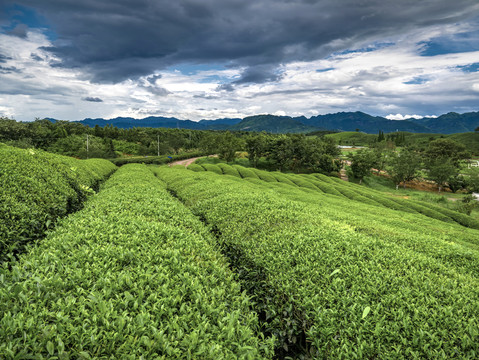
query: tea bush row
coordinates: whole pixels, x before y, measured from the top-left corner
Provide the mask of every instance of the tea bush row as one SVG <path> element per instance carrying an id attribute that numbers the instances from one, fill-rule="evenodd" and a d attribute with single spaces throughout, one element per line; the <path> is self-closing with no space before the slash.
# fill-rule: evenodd
<path id="1" fill-rule="evenodd" d="M 101 159 L 80 160 L 64 156 L 52 154 L 40 150 L 32 149 L 25 150 L 0 144 L 0 259 L 32 240 L 42 237 L 46 230 L 53 225 L 56 219 L 79 209 L 86 196 L 98 189 L 99 183 L 111 174 L 117 168 L 111 162 Z"/>
<path id="2" fill-rule="evenodd" d="M 82 210 L 64 219 L 40 244 L 21 256 L 10 268 L 4 267 L 0 273 L 0 358 L 117 359 L 170 359 L 174 358 L 195 359 L 259 359 L 271 356 L 271 342 L 257 336 L 258 324 L 257 316 L 251 310 L 249 298 L 240 288 L 210 233 L 199 220 L 177 200 L 166 191 L 165 187 L 145 165 L 133 164 L 120 168 L 104 185 L 98 195 L 88 201 Z"/>
<path id="3" fill-rule="evenodd" d="M 475 359 L 479 353 L 478 330 L 479 310 L 478 250 L 451 241 L 442 230 L 451 229 L 456 235 L 462 232 L 477 239 L 477 231 L 422 216 L 351 201 L 334 195 L 306 193 L 297 186 L 304 199 L 296 201 L 284 194 L 277 193 L 275 189 L 286 191 L 284 184 L 279 186 L 274 183 L 244 181 L 207 172 L 195 173 L 182 170 L 160 168 L 157 173 L 193 211 L 212 227 L 245 287 L 256 297 L 259 310 L 265 315 L 265 331 L 275 334 L 285 355 L 337 359 L 361 358 L 396 359 L 423 358 L 427 359 L 450 358 Z M 372 212 L 376 218 L 389 219 L 390 231 L 373 232 L 367 226 Z M 341 211 L 331 211 L 329 206 L 338 201 L 344 217 L 348 217 L 349 209 L 359 208 L 350 219 L 362 219 L 356 227 L 336 217 Z M 403 227 L 394 228 L 394 222 Z M 417 227 L 414 218 L 419 218 Z"/>
<path id="4" fill-rule="evenodd" d="M 345 197 L 352 200 L 372 205 L 413 213 L 418 213 L 432 218 L 451 223 L 456 222 L 464 226 L 476 229 L 479 229 L 479 222 L 467 215 L 432 204 L 418 201 L 407 200 L 386 195 L 378 191 L 355 184 L 345 182 L 337 178 L 331 177 L 321 174 L 286 174 L 247 168 L 235 164 L 235 168 L 240 172 L 248 174 L 247 177 L 255 177 L 270 182 L 272 177 L 281 182 L 307 189 Z M 256 176 L 250 175 L 255 172 Z"/>

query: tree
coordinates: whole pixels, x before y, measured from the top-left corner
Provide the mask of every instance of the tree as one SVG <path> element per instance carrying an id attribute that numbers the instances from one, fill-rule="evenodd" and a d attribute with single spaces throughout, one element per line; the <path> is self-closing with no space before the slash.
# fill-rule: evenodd
<path id="1" fill-rule="evenodd" d="M 223 159 L 229 162 L 233 161 L 236 155 L 236 151 L 241 150 L 242 140 L 237 137 L 228 131 L 217 138 L 218 144 L 217 142 L 217 147 L 219 158 Z"/>
<path id="2" fill-rule="evenodd" d="M 377 141 L 378 143 L 385 140 L 384 132 L 380 130 L 379 129 Z"/>
<path id="3" fill-rule="evenodd" d="M 279 170 L 281 171 L 289 168 L 292 162 L 293 153 L 292 148 L 292 141 L 290 136 L 284 135 L 279 135 L 275 140 L 271 142 L 268 151 L 268 157 Z"/>
<path id="4" fill-rule="evenodd" d="M 467 182 L 466 186 L 468 192 L 479 192 L 479 169 L 475 168 L 470 168 L 472 169 L 466 169 L 462 171 L 467 177 Z"/>
<path id="5" fill-rule="evenodd" d="M 350 168 L 353 176 L 358 179 L 361 185 L 363 178 L 369 174 L 374 164 L 376 158 L 373 152 L 369 150 L 360 150 L 355 153 L 351 153 L 347 156 L 351 162 Z"/>
<path id="6" fill-rule="evenodd" d="M 467 182 L 466 178 L 462 175 L 457 173 L 448 179 L 447 182 L 448 188 L 454 193 L 458 191 L 459 190 L 468 188 L 467 187 Z"/>
<path id="7" fill-rule="evenodd" d="M 184 136 L 178 131 L 173 131 L 170 135 L 168 139 L 168 143 L 170 147 L 174 150 L 175 154 L 178 154 L 179 150 L 186 144 L 186 140 Z"/>
<path id="8" fill-rule="evenodd" d="M 448 139 L 443 138 L 439 138 L 430 142 L 427 148 L 424 152 L 425 163 L 427 167 L 431 163 L 435 163 L 439 161 L 439 159 L 444 159 L 441 161 L 450 161 L 452 165 L 458 167 L 460 160 L 468 159 L 470 156 L 464 145 Z"/>
<path id="9" fill-rule="evenodd" d="M 394 153 L 390 154 L 388 164 L 387 170 L 396 185 L 397 190 L 402 181 L 404 188 L 406 187 L 406 182 L 413 180 L 416 178 L 421 167 L 421 158 L 418 154 L 411 150 L 404 150 L 400 153 Z"/>
<path id="10" fill-rule="evenodd" d="M 479 131 L 479 125 L 475 130 L 475 131 Z"/>
<path id="11" fill-rule="evenodd" d="M 453 162 L 453 160 L 449 159 L 439 158 L 437 161 L 431 162 L 428 166 L 429 173 L 428 176 L 429 179 L 434 181 L 438 186 L 438 190 L 440 193 L 443 187 L 451 177 L 457 175 L 458 170 L 457 166 Z"/>
<path id="12" fill-rule="evenodd" d="M 428 178 L 436 182 L 439 188 L 439 193 L 450 178 L 454 178 L 458 174 L 460 160 L 469 159 L 470 155 L 466 150 L 465 146 L 448 139 L 440 138 L 430 142 L 423 155 L 425 166 L 429 173 Z"/>
<path id="13" fill-rule="evenodd" d="M 265 155 L 267 148 L 267 138 L 265 134 L 262 133 L 257 135 L 246 138 L 246 149 L 248 153 L 248 158 L 251 164 L 256 168 L 258 164 L 258 160 Z"/>
<path id="14" fill-rule="evenodd" d="M 210 132 L 209 132 L 201 139 L 198 145 L 201 150 L 209 155 L 212 155 L 216 153 L 218 149 L 217 142 L 218 135 L 216 133 Z"/>

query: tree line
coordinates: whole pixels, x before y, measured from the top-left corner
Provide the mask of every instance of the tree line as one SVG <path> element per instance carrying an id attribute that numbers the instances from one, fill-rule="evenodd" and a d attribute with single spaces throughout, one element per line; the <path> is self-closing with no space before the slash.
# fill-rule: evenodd
<path id="1" fill-rule="evenodd" d="M 379 173 L 382 170 L 386 170 L 388 174 L 395 183 L 397 189 L 401 184 L 405 187 L 407 182 L 418 178 L 421 174 L 425 174 L 426 178 L 435 182 L 438 186 L 439 192 L 443 190 L 446 186 L 453 192 L 463 189 L 471 191 L 479 191 L 479 183 L 476 176 L 467 176 L 467 171 L 460 165 L 471 156 L 463 145 L 448 139 L 439 138 L 430 142 L 425 149 L 409 147 L 396 151 L 378 145 L 352 153 L 348 157 L 350 164 L 350 175 L 360 181 L 374 169 Z"/>
<path id="2" fill-rule="evenodd" d="M 301 134 L 283 134 L 253 133 L 233 133 L 227 132 L 219 134 L 211 131 L 200 143 L 200 149 L 206 152 L 218 154 L 220 158 L 228 162 L 233 161 L 237 151 L 245 151 L 252 167 L 262 167 L 269 170 L 291 171 L 298 172 L 316 172 L 329 173 L 341 171 L 342 163 L 339 157 L 340 151 L 333 139 L 308 136 Z"/>
<path id="3" fill-rule="evenodd" d="M 80 158 L 92 157 L 105 158 L 114 158 L 123 154 L 145 156 L 176 154 L 181 151 L 197 149 L 200 142 L 205 135 L 207 131 L 178 129 L 156 128 L 140 128 L 122 129 L 111 125 L 90 127 L 77 122 L 61 121 L 52 122 L 46 119 L 38 120 L 31 122 L 19 122 L 6 118 L 0 118 L 0 141 L 13 146 L 24 148 L 39 148 L 47 151 Z"/>

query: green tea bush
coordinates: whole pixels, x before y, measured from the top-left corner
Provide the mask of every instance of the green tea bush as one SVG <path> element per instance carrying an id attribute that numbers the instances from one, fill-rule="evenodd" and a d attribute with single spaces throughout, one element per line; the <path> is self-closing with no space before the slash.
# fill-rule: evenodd
<path id="1" fill-rule="evenodd" d="M 249 168 L 243 167 L 239 165 L 232 165 L 238 172 L 242 178 L 254 178 L 259 179 L 258 175 L 252 170 Z"/>
<path id="2" fill-rule="evenodd" d="M 288 175 L 285 174 L 284 176 L 288 178 L 289 180 L 295 184 L 300 187 L 308 188 L 312 190 L 318 191 L 322 191 L 321 190 L 309 181 L 305 179 L 300 176 L 292 175 L 288 174 Z"/>
<path id="3" fill-rule="evenodd" d="M 278 182 L 283 183 L 294 186 L 298 186 L 293 182 L 285 175 L 281 173 L 277 172 L 272 172 L 271 174 Z"/>
<path id="4" fill-rule="evenodd" d="M 339 196 L 345 196 L 342 194 L 332 186 L 329 183 L 321 181 L 314 177 L 308 175 L 307 177 L 308 181 L 315 185 L 318 188 L 323 192 L 326 193 Z"/>
<path id="5" fill-rule="evenodd" d="M 157 175 L 199 216 L 212 226 L 246 290 L 255 296 L 258 309 L 266 320 L 263 324 L 265 331 L 274 334 L 278 340 L 278 357 L 327 359 L 348 358 L 405 359 L 476 358 L 479 351 L 478 331 L 479 311 L 479 232 L 456 224 L 439 221 L 423 216 L 366 204 L 327 194 L 304 193 L 302 188 L 290 186 L 288 191 L 285 184 L 241 182 L 210 173 L 188 173 L 161 168 Z M 265 186 L 274 191 L 264 191 Z"/>
<path id="6" fill-rule="evenodd" d="M 237 170 L 231 166 L 227 164 L 223 163 L 219 163 L 217 164 L 222 170 L 224 175 L 229 175 L 237 177 L 241 177 Z"/>
<path id="7" fill-rule="evenodd" d="M 270 182 L 273 178 L 279 182 L 297 186 L 304 189 L 308 189 L 308 192 L 315 191 L 344 197 L 358 202 L 392 209 L 412 213 L 419 213 L 429 217 L 450 223 L 454 221 L 464 226 L 479 229 L 479 222 L 471 217 L 456 211 L 447 209 L 424 202 L 406 200 L 386 195 L 378 191 L 359 185 L 342 181 L 341 179 L 320 174 L 286 174 L 274 172 L 268 172 L 255 169 L 245 168 L 235 165 L 235 169 L 248 173 L 252 171 L 262 180 Z M 216 169 L 215 173 L 220 173 Z"/>
<path id="8" fill-rule="evenodd" d="M 273 176 L 267 171 L 256 169 L 252 169 L 261 180 L 268 182 L 277 182 L 277 179 Z"/>
<path id="9" fill-rule="evenodd" d="M 462 213 L 429 203 L 421 202 L 423 206 L 430 208 L 437 212 L 442 214 L 452 219 L 458 223 L 464 226 L 476 229 L 479 229 L 479 222 L 466 214 Z"/>
<path id="10" fill-rule="evenodd" d="M 203 166 L 195 164 L 195 163 L 188 165 L 187 168 L 189 170 L 196 171 L 194 172 L 199 172 L 206 171 L 206 170 Z"/>
<path id="11" fill-rule="evenodd" d="M 249 298 L 240 288 L 222 255 L 217 251 L 215 241 L 205 226 L 187 209 L 167 192 L 164 186 L 145 165 L 134 164 L 122 167 L 108 180 L 98 195 L 88 201 L 84 209 L 63 220 L 40 244 L 21 256 L 10 268 L 4 267 L 0 273 L 0 358 L 115 359 L 254 359 L 271 358 L 271 341 L 265 341 L 257 335 L 258 325 L 257 315 L 251 311 Z M 179 169 L 188 174 L 196 173 Z"/>
<path id="12" fill-rule="evenodd" d="M 212 164 L 202 164 L 201 166 L 207 171 L 215 172 L 216 173 L 222 175 L 223 173 L 222 169 L 216 165 Z"/>
<path id="13" fill-rule="evenodd" d="M 57 219 L 80 208 L 87 195 L 97 190 L 99 183 L 111 174 L 117 167 L 110 162 L 102 159 L 80 160 L 59 155 L 52 154 L 36 149 L 20 149 L 0 144 L 0 260 L 4 259 L 6 255 L 33 240 L 43 237 L 46 230 L 52 226 Z"/>

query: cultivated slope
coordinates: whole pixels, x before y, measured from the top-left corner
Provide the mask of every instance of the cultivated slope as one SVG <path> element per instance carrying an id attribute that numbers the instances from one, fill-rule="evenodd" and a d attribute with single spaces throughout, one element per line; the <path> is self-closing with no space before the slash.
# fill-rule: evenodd
<path id="1" fill-rule="evenodd" d="M 4 253 L 12 251 L 21 244 L 43 236 L 46 229 L 53 225 L 56 219 L 79 209 L 86 196 L 96 190 L 98 184 L 116 170 L 116 166 L 104 159 L 81 160 L 31 149 L 27 150 L 11 147 L 0 143 L 0 260 Z"/>
<path id="2" fill-rule="evenodd" d="M 461 226 L 453 214 L 439 213 L 418 203 L 410 207 L 404 202 L 386 201 L 367 193 L 357 194 L 346 186 L 339 186 L 320 177 L 318 182 L 311 181 L 314 176 L 287 175 L 274 173 L 263 174 L 254 170 L 221 166 L 231 175 L 221 175 L 212 171 L 195 172 L 174 168 L 159 168 L 156 173 L 178 197 L 210 226 L 239 275 L 243 285 L 257 300 L 257 309 L 263 314 L 265 331 L 278 337 L 280 356 L 309 356 L 320 359 L 355 358 L 401 359 L 420 358 L 476 358 L 479 351 L 478 331 L 479 309 L 479 231 Z M 234 176 L 235 170 L 242 178 Z"/>
<path id="3" fill-rule="evenodd" d="M 271 345 L 257 336 L 258 318 L 250 309 L 251 301 L 240 288 L 222 255 L 218 252 L 215 240 L 200 221 L 166 191 L 165 187 L 145 165 L 131 164 L 121 168 L 106 182 L 99 194 L 87 202 L 85 208 L 63 220 L 42 242 L 0 272 L 0 358 L 115 359 L 260 359 L 271 356 Z"/>

